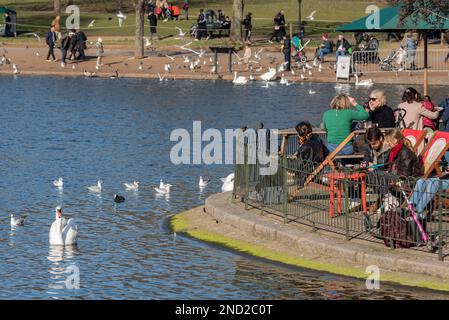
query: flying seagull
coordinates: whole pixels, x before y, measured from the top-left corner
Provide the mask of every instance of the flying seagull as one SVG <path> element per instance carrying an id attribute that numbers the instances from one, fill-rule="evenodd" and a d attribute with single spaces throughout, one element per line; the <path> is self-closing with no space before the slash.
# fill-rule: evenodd
<path id="1" fill-rule="evenodd" d="M 94 26 L 95 20 L 96 19 L 93 20 L 89 23 L 88 28 L 92 28 Z"/>
<path id="2" fill-rule="evenodd" d="M 318 10 L 315 10 L 311 12 L 309 16 L 305 17 L 308 19 L 313 21 L 314 20 L 314 16 L 317 11 Z"/>
<path id="3" fill-rule="evenodd" d="M 119 20 L 119 27 L 122 27 L 123 23 L 126 19 L 127 18 L 120 10 L 118 14 L 117 15 L 117 16 Z"/>

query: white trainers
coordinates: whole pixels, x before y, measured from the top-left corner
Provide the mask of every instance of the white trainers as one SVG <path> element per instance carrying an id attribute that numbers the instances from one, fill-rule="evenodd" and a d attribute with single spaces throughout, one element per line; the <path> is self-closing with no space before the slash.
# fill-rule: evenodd
<path id="1" fill-rule="evenodd" d="M 61 63 L 61 67 L 64 68 L 66 64 L 65 63 Z"/>

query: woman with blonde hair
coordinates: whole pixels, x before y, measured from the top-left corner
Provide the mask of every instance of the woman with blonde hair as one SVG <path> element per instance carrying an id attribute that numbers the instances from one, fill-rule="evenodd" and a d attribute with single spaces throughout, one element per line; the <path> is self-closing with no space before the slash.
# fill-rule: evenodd
<path id="1" fill-rule="evenodd" d="M 377 125 L 378 128 L 395 128 L 395 118 L 393 110 L 387 105 L 387 99 L 384 90 L 373 90 L 370 95 L 369 101 L 366 107 L 366 110 L 369 114 L 369 119 L 372 123 Z"/>
<path id="2" fill-rule="evenodd" d="M 330 104 L 331 109 L 326 111 L 323 116 L 323 121 L 324 127 L 327 133 L 328 148 L 330 152 L 333 152 L 347 137 L 351 132 L 352 121 L 357 120 L 368 120 L 369 115 L 362 106 L 357 103 L 355 99 L 344 94 L 340 94 L 332 100 L 331 105 Z M 338 153 L 341 154 L 348 155 L 355 153 L 351 141 Z"/>
<path id="3" fill-rule="evenodd" d="M 421 162 L 413 151 L 410 141 L 406 139 L 400 129 L 394 129 L 387 132 L 385 136 L 385 140 L 389 145 L 391 149 L 389 156 L 389 160 L 391 172 L 399 176 L 414 177 L 418 177 L 423 175 L 423 167 Z"/>

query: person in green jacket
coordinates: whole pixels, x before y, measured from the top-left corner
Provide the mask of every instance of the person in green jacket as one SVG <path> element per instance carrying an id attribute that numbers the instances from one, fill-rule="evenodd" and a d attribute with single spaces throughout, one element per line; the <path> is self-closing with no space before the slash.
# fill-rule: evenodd
<path id="1" fill-rule="evenodd" d="M 369 115 L 362 106 L 357 103 L 355 99 L 344 94 L 340 94 L 332 100 L 331 105 L 330 104 L 331 109 L 325 112 L 323 116 L 323 121 L 324 127 L 327 133 L 328 148 L 331 153 L 342 143 L 351 132 L 352 121 L 357 120 L 365 120 L 369 118 Z M 354 153 L 352 142 L 350 142 L 337 154 L 342 155 L 349 155 Z"/>

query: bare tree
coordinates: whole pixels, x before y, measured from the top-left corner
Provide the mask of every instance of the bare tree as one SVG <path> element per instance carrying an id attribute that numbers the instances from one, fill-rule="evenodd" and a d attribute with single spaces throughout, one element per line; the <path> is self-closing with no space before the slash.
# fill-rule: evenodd
<path id="1" fill-rule="evenodd" d="M 244 0 L 233 0 L 233 5 L 232 14 L 231 25 L 230 36 L 231 40 L 236 41 L 241 41 L 242 37 L 242 27 L 244 3 Z"/>
<path id="2" fill-rule="evenodd" d="M 449 1 L 445 0 L 388 0 L 389 3 L 396 6 L 400 6 L 400 15 L 401 21 L 411 15 L 422 18 L 423 19 L 427 19 L 434 14 L 440 15 L 444 17 L 449 13 Z"/>
<path id="3" fill-rule="evenodd" d="M 143 40 L 144 34 L 144 10 L 145 0 L 133 0 L 134 8 L 135 6 L 136 19 L 136 23 L 135 46 L 135 58 L 136 58 L 140 59 L 144 57 L 144 44 Z"/>
<path id="4" fill-rule="evenodd" d="M 54 0 L 54 13 L 57 15 L 59 15 L 61 11 L 61 0 Z"/>

